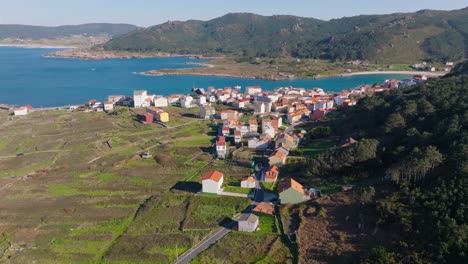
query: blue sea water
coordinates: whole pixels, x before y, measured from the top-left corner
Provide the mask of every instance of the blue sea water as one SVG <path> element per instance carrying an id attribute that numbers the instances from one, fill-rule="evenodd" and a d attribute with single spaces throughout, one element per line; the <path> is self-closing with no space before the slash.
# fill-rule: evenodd
<path id="1" fill-rule="evenodd" d="M 108 95 L 132 95 L 133 90 L 146 89 L 148 93 L 166 95 L 177 93 L 188 94 L 193 86 L 205 88 L 209 86 L 222 87 L 239 85 L 243 87 L 254 85 L 260 85 L 266 90 L 272 90 L 281 86 L 290 86 L 306 88 L 320 87 L 327 91 L 339 91 L 357 86 L 361 84 L 371 84 L 383 81 L 390 78 L 403 78 L 407 76 L 386 74 L 378 75 L 366 75 L 347 77 L 326 78 L 319 80 L 307 80 L 271 81 L 210 76 L 143 76 L 135 73 L 164 68 L 176 68 L 197 67 L 186 62 L 194 62 L 184 57 L 166 58 L 131 59 L 115 59 L 98 61 L 55 58 L 46 58 L 42 55 L 55 50 L 51 49 L 21 48 L 12 47 L 0 47 L 0 103 L 19 105 L 29 104 L 35 107 L 46 107 L 85 103 L 90 99 L 105 100 Z"/>

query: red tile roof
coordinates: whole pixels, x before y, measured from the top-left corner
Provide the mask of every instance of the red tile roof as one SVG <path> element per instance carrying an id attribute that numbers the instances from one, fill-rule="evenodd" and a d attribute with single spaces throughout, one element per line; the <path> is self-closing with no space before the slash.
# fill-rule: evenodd
<path id="1" fill-rule="evenodd" d="M 302 185 L 293 179 L 291 178 L 292 179 L 288 179 L 282 182 L 278 185 L 278 191 L 281 192 L 282 192 L 290 188 L 292 188 L 303 194 L 304 194 L 304 189 Z"/>
<path id="2" fill-rule="evenodd" d="M 221 172 L 217 171 L 209 171 L 211 172 L 207 172 L 202 178 L 202 180 L 212 180 L 216 182 L 219 182 L 224 176 L 225 175 Z"/>

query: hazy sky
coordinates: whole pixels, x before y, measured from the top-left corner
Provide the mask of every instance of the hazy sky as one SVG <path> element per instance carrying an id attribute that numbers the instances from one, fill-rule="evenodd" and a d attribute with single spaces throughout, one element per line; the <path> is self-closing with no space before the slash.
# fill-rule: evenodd
<path id="1" fill-rule="evenodd" d="M 323 19 L 339 18 L 345 16 L 352 16 L 362 14 L 385 14 L 399 12 L 411 12 L 423 9 L 449 10 L 462 8 L 468 6 L 468 0 L 321 0 L 209 0 L 79 0 L 0 0 L 0 24 L 26 24 L 55 26 L 53 25 L 76 24 L 95 22 L 129 23 L 141 26 L 149 26 L 172 20 L 180 20 L 195 19 L 206 20 L 217 17 L 230 12 L 250 12 L 265 15 L 286 14 Z"/>

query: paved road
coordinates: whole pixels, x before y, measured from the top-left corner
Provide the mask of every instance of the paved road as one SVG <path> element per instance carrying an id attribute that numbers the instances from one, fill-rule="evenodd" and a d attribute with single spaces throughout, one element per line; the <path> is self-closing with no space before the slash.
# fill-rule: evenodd
<path id="1" fill-rule="evenodd" d="M 231 232 L 233 227 L 234 227 L 235 221 L 232 221 L 227 225 L 219 229 L 205 238 L 195 247 L 191 249 L 190 249 L 180 256 L 174 263 L 175 264 L 186 264 L 188 263 L 202 252 L 210 247 L 226 236 L 227 234 Z"/>
<path id="2" fill-rule="evenodd" d="M 198 245 L 182 254 L 173 264 L 186 264 L 196 257 L 202 252 L 218 242 L 220 240 L 230 233 L 235 225 L 238 219 L 241 215 L 234 217 L 233 221 L 204 238 Z M 259 181 L 260 179 L 257 177 L 261 177 L 262 173 L 261 171 L 256 174 L 256 181 L 257 185 L 253 199 L 252 204 L 248 206 L 249 207 L 242 212 L 245 213 L 252 213 L 253 208 L 260 202 L 262 202 L 264 198 L 263 188 Z"/>

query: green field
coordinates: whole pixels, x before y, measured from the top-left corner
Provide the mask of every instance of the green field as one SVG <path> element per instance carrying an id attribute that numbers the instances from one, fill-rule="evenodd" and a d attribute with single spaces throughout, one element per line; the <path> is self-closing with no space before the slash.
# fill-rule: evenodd
<path id="1" fill-rule="evenodd" d="M 25 117 L 19 118 L 10 116 L 5 112 L 0 112 L 0 192 L 2 199 L 0 214 L 0 250 L 7 244 L 9 249 L 0 257 L 0 263 L 29 263 L 33 259 L 41 263 L 133 263 L 137 258 L 139 263 L 170 263 L 180 254 L 199 243 L 204 237 L 246 208 L 250 203 L 249 199 L 195 194 L 201 187 L 200 183 L 203 173 L 215 169 L 224 172 L 226 181 L 239 185 L 241 179 L 251 174 L 253 169 L 230 165 L 220 161 L 213 161 L 211 153 L 205 149 L 211 146 L 214 135 L 209 121 L 199 120 L 193 117 L 194 109 L 171 108 L 169 110 L 173 120 L 184 125 L 176 128 L 164 128 L 158 125 L 144 125 L 137 121 L 139 112 L 129 112 L 127 116 L 93 112 L 87 113 L 56 111 L 35 112 Z M 272 231 L 264 228 L 256 237 L 277 235 Z M 251 191 L 234 186 L 228 186 L 232 191 L 245 193 Z M 149 152 L 153 156 L 149 159 L 140 159 L 141 152 Z M 185 184 L 196 186 L 194 190 L 184 188 Z M 282 250 L 283 245 L 279 242 L 278 247 Z M 264 251 L 261 258 L 268 257 Z M 25 153 L 17 158 L 16 153 Z"/>

